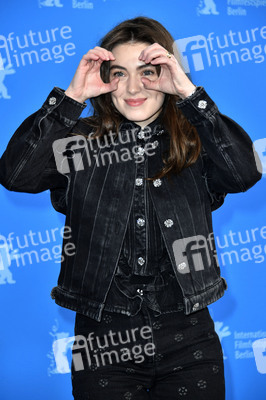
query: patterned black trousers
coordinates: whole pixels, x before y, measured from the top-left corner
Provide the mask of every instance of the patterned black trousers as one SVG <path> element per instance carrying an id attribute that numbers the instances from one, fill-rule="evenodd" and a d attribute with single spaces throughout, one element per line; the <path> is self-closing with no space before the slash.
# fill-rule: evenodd
<path id="1" fill-rule="evenodd" d="M 187 316 L 182 312 L 172 312 L 155 316 L 155 312 L 143 304 L 139 313 L 132 317 L 123 314 L 104 312 L 101 323 L 80 314 L 76 313 L 75 332 L 76 339 L 72 351 L 72 377 L 73 395 L 75 400 L 160 400 L 164 399 L 171 400 L 183 399 L 188 400 L 225 400 L 225 390 L 223 356 L 219 338 L 214 329 L 214 324 L 207 308 Z"/>

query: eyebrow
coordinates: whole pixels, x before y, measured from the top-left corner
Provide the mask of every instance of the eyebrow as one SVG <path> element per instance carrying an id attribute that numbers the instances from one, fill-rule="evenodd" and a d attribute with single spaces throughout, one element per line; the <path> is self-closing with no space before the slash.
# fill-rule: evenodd
<path id="1" fill-rule="evenodd" d="M 148 67 L 155 67 L 157 66 L 150 64 L 152 63 L 148 63 L 148 64 L 141 65 L 137 67 L 137 71 L 138 70 Z M 109 70 L 115 69 L 115 68 L 124 70 L 128 70 L 126 68 L 118 65 L 112 65 Z"/>

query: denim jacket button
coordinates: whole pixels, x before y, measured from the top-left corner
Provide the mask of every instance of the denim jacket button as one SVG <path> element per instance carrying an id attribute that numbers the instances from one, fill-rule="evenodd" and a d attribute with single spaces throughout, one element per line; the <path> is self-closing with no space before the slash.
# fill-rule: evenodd
<path id="1" fill-rule="evenodd" d="M 187 266 L 188 265 L 184 262 L 183 262 L 179 264 L 177 268 L 179 269 L 177 270 L 183 271 Z"/>
<path id="2" fill-rule="evenodd" d="M 172 226 L 173 224 L 173 220 L 172 219 L 168 219 L 164 221 L 164 225 L 168 228 Z"/>
<path id="3" fill-rule="evenodd" d="M 145 224 L 145 220 L 142 218 L 138 218 L 137 221 L 137 225 L 142 226 L 146 225 Z"/>
<path id="4" fill-rule="evenodd" d="M 55 105 L 56 103 L 56 98 L 54 97 L 50 97 L 48 103 L 49 101 L 49 105 Z"/>
<path id="5" fill-rule="evenodd" d="M 161 186 L 162 182 L 161 179 L 157 179 L 153 181 L 153 183 L 154 187 L 158 187 Z"/>
<path id="6" fill-rule="evenodd" d="M 138 264 L 142 266 L 145 262 L 145 261 L 143 257 L 139 257 L 137 261 L 138 263 Z"/>
<path id="7" fill-rule="evenodd" d="M 157 147 L 159 143 L 156 139 L 153 143 L 152 141 L 152 145 L 151 143 L 153 149 L 157 148 Z"/>
<path id="8" fill-rule="evenodd" d="M 199 307 L 200 306 L 199 303 L 195 303 L 193 307 L 192 308 L 193 311 L 196 311 Z"/>
<path id="9" fill-rule="evenodd" d="M 207 106 L 207 101 L 203 100 L 200 100 L 198 103 L 198 108 L 203 109 L 205 109 Z"/>
<path id="10" fill-rule="evenodd" d="M 141 156 L 144 155 L 145 151 L 146 150 L 142 147 L 140 145 L 137 149 L 136 153 L 138 153 L 136 154 Z"/>
<path id="11" fill-rule="evenodd" d="M 139 139 L 144 139 L 145 137 L 145 135 L 143 131 L 140 131 L 140 133 L 139 131 L 137 135 Z"/>
<path id="12" fill-rule="evenodd" d="M 143 178 L 137 178 L 135 181 L 136 186 L 140 186 L 143 185 Z"/>

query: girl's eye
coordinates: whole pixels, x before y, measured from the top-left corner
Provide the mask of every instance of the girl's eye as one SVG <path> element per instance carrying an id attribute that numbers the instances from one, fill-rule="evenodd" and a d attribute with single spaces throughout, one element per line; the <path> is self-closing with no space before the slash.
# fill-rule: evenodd
<path id="1" fill-rule="evenodd" d="M 123 72 L 119 71 L 116 72 L 115 73 L 114 71 L 113 76 L 118 77 L 119 77 L 123 76 Z"/>
<path id="2" fill-rule="evenodd" d="M 143 73 L 145 75 L 149 75 L 147 76 L 151 75 L 154 75 L 155 72 L 152 70 L 144 70 Z"/>

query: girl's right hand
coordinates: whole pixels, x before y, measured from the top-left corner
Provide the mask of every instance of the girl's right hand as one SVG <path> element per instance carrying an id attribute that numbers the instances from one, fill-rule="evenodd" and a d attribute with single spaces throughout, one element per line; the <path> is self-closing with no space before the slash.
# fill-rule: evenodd
<path id="1" fill-rule="evenodd" d="M 81 103 L 82 103 L 88 99 L 106 93 L 116 90 L 118 86 L 119 78 L 117 77 L 113 79 L 110 83 L 104 83 L 101 78 L 100 73 L 100 68 L 103 61 L 116 60 L 112 53 L 101 47 L 96 46 L 96 47 L 88 51 L 82 58 L 80 62 L 73 78 L 69 86 L 65 92 L 66 95 Z"/>

